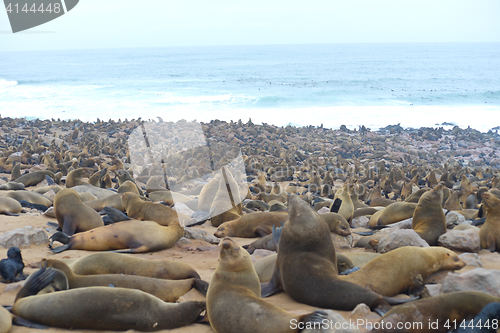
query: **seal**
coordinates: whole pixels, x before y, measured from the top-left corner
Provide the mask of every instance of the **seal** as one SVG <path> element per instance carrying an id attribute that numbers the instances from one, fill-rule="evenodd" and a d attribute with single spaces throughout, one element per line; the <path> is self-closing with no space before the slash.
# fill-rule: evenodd
<path id="1" fill-rule="evenodd" d="M 347 221 L 341 214 L 337 213 L 330 212 L 328 213 L 319 214 L 319 215 L 325 222 L 328 226 L 331 232 L 335 233 L 341 236 L 347 236 L 351 234 L 351 232 L 349 224 Z"/>
<path id="2" fill-rule="evenodd" d="M 189 222 L 192 220 L 187 215 L 177 212 L 171 208 L 159 203 L 149 202 L 144 201 L 139 195 L 129 192 L 122 193 L 122 199 L 127 215 L 132 218 L 144 221 L 154 221 L 163 226 L 178 225 L 180 226 L 180 222 Z"/>
<path id="3" fill-rule="evenodd" d="M 3 307 L 0 307 L 0 333 L 7 333 L 11 330 L 12 324 L 12 314 Z"/>
<path id="4" fill-rule="evenodd" d="M 50 178 L 54 178 L 54 174 L 51 171 L 47 170 L 43 170 L 41 171 L 37 171 L 28 173 L 16 179 L 15 182 L 24 184 L 25 187 L 32 186 L 36 185 L 44 180 L 45 180 L 45 175 L 52 177 Z"/>
<path id="5" fill-rule="evenodd" d="M 135 181 L 131 176 L 129 172 L 123 169 L 120 169 L 115 172 L 117 176 L 120 187 L 124 182 L 129 181 L 135 184 L 137 190 L 140 196 L 143 196 L 144 194 Z"/>
<path id="6" fill-rule="evenodd" d="M 155 278 L 175 280 L 193 278 L 200 278 L 199 274 L 189 265 L 185 263 L 177 261 L 170 261 L 162 259 L 146 259 L 134 256 L 110 252 L 105 252 L 101 253 L 95 253 L 79 259 L 67 263 L 75 274 L 82 275 L 109 274 L 120 274 L 135 275 Z"/>
<path id="7" fill-rule="evenodd" d="M 22 211 L 22 207 L 20 203 L 16 200 L 11 198 L 0 196 L 0 214 L 3 214 L 13 216 L 18 216 L 17 212 L 18 213 Z"/>
<path id="8" fill-rule="evenodd" d="M 440 183 L 432 189 L 422 194 L 414 211 L 412 225 L 412 229 L 431 246 L 436 246 L 439 236 L 446 233 L 446 219 L 442 208 L 443 190 L 444 183 Z"/>
<path id="9" fill-rule="evenodd" d="M 25 188 L 24 184 L 12 181 L 5 184 L 1 185 L 0 186 L 0 190 L 24 190 Z"/>
<path id="10" fill-rule="evenodd" d="M 133 289 L 102 287 L 89 287 L 73 289 L 18 298 L 14 304 L 12 311 L 15 315 L 32 322 L 52 327 L 71 329 L 114 330 L 128 330 L 149 331 L 165 329 L 172 329 L 188 325 L 194 322 L 205 308 L 205 302 L 189 301 L 178 303 L 171 303 L 165 302 L 156 297 L 142 291 Z M 39 280 L 44 281 L 46 286 L 52 280 L 43 278 L 43 274 L 39 279 L 32 279 L 19 291 L 23 293 L 23 289 L 35 288 Z M 50 268 L 41 273 L 51 272 L 52 268 Z"/>
<path id="11" fill-rule="evenodd" d="M 480 239 L 480 244 L 481 248 L 490 250 L 491 251 L 500 251 L 500 199 L 491 193 L 487 192 L 482 194 L 482 200 L 487 212 L 486 219 L 483 225 L 480 229 L 479 233 Z"/>
<path id="12" fill-rule="evenodd" d="M 473 319 L 486 305 L 495 302 L 499 302 L 500 298 L 488 294 L 477 292 L 452 292 L 436 296 L 422 299 L 406 304 L 396 306 L 379 320 L 380 324 L 383 320 L 385 324 L 383 328 L 379 327 L 370 331 L 374 333 L 409 333 L 426 332 L 447 333 L 450 327 L 454 327 L 454 322 L 459 326 L 465 320 Z M 413 323 L 411 325 L 398 327 L 398 323 Z M 431 322 L 434 326 L 429 329 Z M 449 327 L 445 327 L 448 322 Z"/>
<path id="13" fill-rule="evenodd" d="M 354 205 L 351 198 L 350 191 L 350 186 L 346 183 L 342 188 L 335 193 L 334 199 L 338 198 L 342 200 L 338 214 L 342 215 L 348 222 L 351 219 L 354 212 Z"/>
<path id="14" fill-rule="evenodd" d="M 222 223 L 214 234 L 215 236 L 220 238 L 229 237 L 238 237 L 245 238 L 262 237 L 271 234 L 272 228 L 281 226 L 288 217 L 288 212 L 255 212 L 253 213 L 246 214 L 234 220 Z"/>
<path id="15" fill-rule="evenodd" d="M 463 268 L 466 264 L 452 251 L 443 247 L 430 247 L 426 248 L 405 246 L 405 247 L 398 248 L 377 257 L 370 261 L 359 270 L 346 276 L 339 276 L 340 279 L 351 282 L 374 291 L 379 294 L 386 296 L 394 296 L 401 293 L 415 294 L 412 292 L 422 286 L 414 285 L 416 275 L 420 275 L 419 280 L 423 281 L 432 273 L 442 270 L 457 270 Z"/>
<path id="16" fill-rule="evenodd" d="M 85 204 L 86 205 L 95 210 L 99 212 L 105 207 L 112 207 L 121 211 L 124 212 L 126 211 L 125 206 L 122 200 L 122 195 L 120 194 L 113 194 L 111 195 L 101 199 L 97 199 L 84 202 Z"/>
<path id="17" fill-rule="evenodd" d="M 83 203 L 79 197 L 77 192 L 71 189 L 64 189 L 59 191 L 54 198 L 54 209 L 55 215 L 62 232 L 70 236 L 77 232 L 81 232 L 104 226 L 104 224 L 99 214 L 94 210 Z"/>
<path id="18" fill-rule="evenodd" d="M 382 313 L 390 309 L 388 302 L 394 304 L 407 301 L 384 297 L 372 291 L 352 283 L 338 279 L 338 274 L 336 254 L 328 227 L 312 209 L 303 201 L 295 195 L 289 195 L 288 199 L 289 219 L 284 224 L 280 241 L 276 266 L 271 281 L 262 287 L 262 296 L 269 296 L 281 289 L 298 302 L 323 308 L 342 310 L 351 310 L 361 303 L 366 303 L 372 310 Z"/>
<path id="19" fill-rule="evenodd" d="M 66 177 L 65 184 L 66 184 L 66 188 L 70 188 L 75 186 L 82 185 L 84 184 L 81 178 L 87 172 L 87 168 L 79 168 L 74 170 L 70 171 Z"/>
<path id="20" fill-rule="evenodd" d="M 239 332 L 243 333 L 266 332 L 276 332 L 280 333 L 291 332 L 299 332 L 298 323 L 314 322 L 319 323 L 328 317 L 324 311 L 318 311 L 301 316 L 290 313 L 260 298 L 261 288 L 258 277 L 249 254 L 230 239 L 226 238 L 221 242 L 221 246 L 219 262 L 211 280 L 207 295 L 207 313 L 211 327 L 217 333 L 226 333 Z M 293 329 L 293 323 L 298 325 Z"/>
<path id="21" fill-rule="evenodd" d="M 23 272 L 25 265 L 24 265 L 20 249 L 17 247 L 10 247 L 7 253 L 7 259 L 0 260 L 0 275 L 6 283 L 10 283 L 19 281 L 24 280 L 27 276 Z"/>
<path id="22" fill-rule="evenodd" d="M 41 262 L 48 267 L 52 267 L 61 271 L 66 275 L 69 289 L 112 285 L 115 287 L 141 290 L 157 297 L 166 302 L 176 302 L 178 298 L 186 293 L 194 287 L 200 290 L 201 284 L 208 286 L 208 284 L 193 278 L 181 280 L 172 280 L 130 275 L 116 274 L 86 275 L 77 275 L 64 263 L 58 260 L 52 259 Z"/>
<path id="23" fill-rule="evenodd" d="M 122 183 L 118 189 L 118 193 L 122 193 L 129 192 L 134 193 L 140 196 L 137 185 L 131 181 L 130 180 L 126 180 L 126 181 Z"/>
<path id="24" fill-rule="evenodd" d="M 398 202 L 393 202 L 381 211 L 377 218 L 370 219 L 370 227 L 374 227 L 378 225 L 387 225 L 401 221 L 412 217 L 417 205 L 416 203 Z"/>
<path id="25" fill-rule="evenodd" d="M 34 192 L 23 190 L 20 190 L 16 191 L 9 191 L 4 194 L 5 197 L 9 197 L 14 199 L 18 201 L 24 200 L 31 203 L 41 205 L 48 207 L 52 206 L 52 201 L 47 197 L 42 194 L 41 194 Z"/>
<path id="26" fill-rule="evenodd" d="M 172 247 L 184 234 L 183 228 L 178 224 L 173 224 L 167 227 L 162 226 L 153 221 L 128 220 L 78 233 L 71 236 L 58 232 L 51 236 L 52 243 L 56 241 L 66 244 L 52 249 L 52 251 L 57 253 L 71 249 L 77 250 L 100 251 L 118 250 L 129 249 L 128 251 L 120 251 L 124 253 L 138 253 L 158 251 Z"/>

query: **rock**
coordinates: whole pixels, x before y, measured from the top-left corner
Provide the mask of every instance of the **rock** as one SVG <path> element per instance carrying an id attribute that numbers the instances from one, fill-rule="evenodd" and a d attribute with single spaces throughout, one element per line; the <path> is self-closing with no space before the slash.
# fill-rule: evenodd
<path id="1" fill-rule="evenodd" d="M 460 255 L 459 254 L 459 258 L 463 260 L 466 264 L 470 266 L 483 267 L 482 262 L 478 254 L 476 253 L 464 253 Z"/>
<path id="2" fill-rule="evenodd" d="M 380 240 L 378 246 L 378 253 L 385 253 L 397 248 L 406 246 L 429 247 L 428 243 L 419 236 L 414 230 L 410 229 L 403 229 L 399 230 L 395 230 L 385 237 Z"/>
<path id="3" fill-rule="evenodd" d="M 346 236 L 342 236 L 335 234 L 331 233 L 332 240 L 336 249 L 351 249 L 353 244 L 353 237 L 350 235 Z"/>
<path id="4" fill-rule="evenodd" d="M 354 218 L 351 223 L 354 228 L 365 228 L 367 227 L 369 222 L 369 218 L 365 216 L 360 216 L 355 218 Z"/>
<path id="5" fill-rule="evenodd" d="M 475 269 L 462 273 L 449 273 L 445 279 L 444 278 L 442 289 L 443 293 L 448 293 L 458 291 L 474 291 L 487 293 L 496 297 L 500 297 L 500 270 L 492 270 L 481 268 L 475 268 Z"/>
<path id="6" fill-rule="evenodd" d="M 275 254 L 276 252 L 263 249 L 256 249 L 251 256 L 252 260 L 254 263 L 259 260 L 272 254 Z"/>
<path id="7" fill-rule="evenodd" d="M 8 284 L 5 288 L 5 292 L 11 291 L 12 290 L 16 290 L 20 289 L 24 286 L 25 280 L 21 281 L 15 283 L 12 283 Z"/>
<path id="8" fill-rule="evenodd" d="M 445 233 L 439 237 L 438 241 L 438 245 L 443 246 L 452 250 L 455 250 L 467 252 L 478 252 L 480 249 L 480 243 L 479 234 L 474 230 L 469 229 L 467 230 L 450 230 Z"/>
<path id="9" fill-rule="evenodd" d="M 466 220 L 464 216 L 458 212 L 450 211 L 446 214 L 446 210 L 445 212 L 446 216 L 446 224 L 448 229 L 452 229 L 455 226 L 459 224 L 465 223 Z"/>
<path id="10" fill-rule="evenodd" d="M 38 245 L 50 242 L 46 233 L 43 229 L 39 228 L 36 229 L 31 226 L 27 226 L 25 227 L 16 229 L 5 233 L 0 236 L 0 246 L 7 248 L 14 247 L 22 247 L 26 248 L 33 244 Z"/>
<path id="11" fill-rule="evenodd" d="M 42 214 L 47 217 L 55 218 L 55 211 L 53 206 L 51 207 L 50 207 Z"/>
<path id="12" fill-rule="evenodd" d="M 327 325 L 322 324 L 320 327 L 315 329 L 309 328 L 304 329 L 301 333 L 320 333 L 318 332 L 327 333 L 359 333 L 359 330 L 357 328 L 356 322 L 350 322 L 344 318 L 341 314 L 331 310 L 322 310 L 328 314 Z M 293 329 L 293 322 L 291 322 L 291 326 Z M 328 325 L 328 328 L 324 327 Z M 322 331 L 320 328 L 323 328 Z"/>
<path id="13" fill-rule="evenodd" d="M 185 227 L 184 230 L 184 237 L 190 239 L 199 239 L 207 242 L 211 244 L 218 244 L 220 243 L 220 239 L 211 234 L 204 230 L 198 228 L 190 227 Z"/>
<path id="14" fill-rule="evenodd" d="M 176 245 L 180 245 L 181 246 L 191 244 L 191 240 L 190 242 L 186 237 L 181 237 L 176 243 Z"/>
<path id="15" fill-rule="evenodd" d="M 390 224 L 389 226 L 392 228 L 405 229 L 410 229 L 412 228 L 412 224 L 413 218 L 410 218 L 405 220 Z"/>
<path id="16" fill-rule="evenodd" d="M 363 303 L 359 303 L 355 308 L 349 315 L 351 317 L 363 317 L 371 313 L 371 311 L 369 307 L 365 304 Z"/>
<path id="17" fill-rule="evenodd" d="M 429 293 L 430 297 L 439 296 L 442 292 L 442 284 L 426 284 L 425 286 L 427 289 Z"/>
<path id="18" fill-rule="evenodd" d="M 328 213 L 330 212 L 330 208 L 328 207 L 323 207 L 316 212 L 319 214 Z"/>

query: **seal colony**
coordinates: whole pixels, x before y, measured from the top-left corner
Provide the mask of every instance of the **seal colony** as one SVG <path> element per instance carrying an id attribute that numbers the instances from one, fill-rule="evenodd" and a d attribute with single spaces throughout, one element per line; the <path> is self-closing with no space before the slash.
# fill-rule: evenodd
<path id="1" fill-rule="evenodd" d="M 450 303 L 442 292 L 435 293 L 428 282 L 438 270 L 471 270 L 458 255 L 467 250 L 453 247 L 446 249 L 441 241 L 458 222 L 457 230 L 484 222 L 478 234 L 483 249 L 478 258 L 498 249 L 496 240 L 500 176 L 497 149 L 500 139 L 496 132 L 482 133 L 469 129 L 404 129 L 396 125 L 373 132 L 361 126 L 359 130 L 331 130 L 320 127 L 278 127 L 266 124 L 213 121 L 208 123 L 131 120 L 85 123 L 79 121 L 35 120 L 0 118 L 0 169 L 4 181 L 0 186 L 0 211 L 11 221 L 33 216 L 35 226 L 47 228 L 45 222 L 52 222 L 49 232 L 55 252 L 69 250 L 56 255 L 43 245 L 32 245 L 22 252 L 27 274 L 46 260 L 51 266 L 32 278 L 27 285 L 48 283 L 44 290 L 10 291 L 1 296 L 5 304 L 14 305 L 13 314 L 37 323 L 56 327 L 119 330 L 125 329 L 152 330 L 189 325 L 185 331 L 230 332 L 257 326 L 257 331 L 295 331 L 288 323 L 313 325 L 328 316 L 322 309 L 331 308 L 348 317 L 351 310 L 362 302 L 373 310 L 366 318 L 374 322 L 383 314 L 397 318 L 398 309 L 419 309 L 418 296 L 437 309 Z M 173 294 L 164 290 L 161 297 L 170 301 L 178 299 L 184 314 L 175 315 L 173 326 L 157 318 L 150 322 L 138 320 L 144 313 L 130 313 L 133 324 L 124 317 L 108 317 L 124 309 L 112 307 L 102 316 L 72 299 L 79 298 L 94 302 L 106 297 L 105 306 L 114 299 L 142 304 L 158 314 L 177 312 L 142 291 L 120 288 L 140 284 L 141 279 L 120 278 L 120 273 L 147 278 L 182 280 L 176 283 L 165 281 L 157 285 L 175 285 Z M 387 249 L 383 241 L 401 227 L 402 222 L 431 247 Z M 221 240 L 219 256 L 213 246 L 200 239 L 180 238 L 204 231 L 222 237 L 236 237 Z M 208 284 L 206 324 L 193 324 L 204 308 L 206 285 L 198 282 L 201 275 Z M 278 251 L 254 267 L 251 257 Z M 50 207 L 54 218 L 40 216 L 35 207 Z M 465 221 L 450 221 L 451 212 L 464 216 Z M 260 293 L 268 294 L 281 289 L 284 293 L 262 299 Z M 439 319 L 451 318 L 452 307 L 440 315 Z M 133 254 L 100 253 L 108 250 L 126 251 Z M 102 327 L 85 318 L 102 318 Z M 145 283 L 143 290 L 154 288 L 157 282 Z M 363 244 L 371 250 L 355 249 L 353 244 Z M 418 318 L 419 313 L 404 312 L 408 318 Z M 493 296 L 480 294 L 481 299 L 496 300 Z M 248 244 L 253 256 L 240 246 Z M 79 288 L 64 290 L 77 283 Z M 260 287 L 259 280 L 270 281 Z M 475 316 L 481 309 L 464 317 Z M 86 313 L 76 318 L 74 312 Z M 491 267 L 491 259 L 483 262 Z"/>

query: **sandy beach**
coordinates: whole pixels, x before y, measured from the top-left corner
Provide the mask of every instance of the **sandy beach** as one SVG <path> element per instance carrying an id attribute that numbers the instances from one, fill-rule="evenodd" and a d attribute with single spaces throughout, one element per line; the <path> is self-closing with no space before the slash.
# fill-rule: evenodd
<path id="1" fill-rule="evenodd" d="M 427 179 L 430 170 L 436 170 L 437 180 L 441 175 L 438 171 L 447 166 L 450 170 L 467 170 L 464 174 L 471 178 L 475 193 L 480 186 L 489 187 L 494 177 L 498 177 L 498 167 L 500 159 L 497 154 L 500 138 L 495 132 L 483 133 L 470 129 L 453 128 L 449 130 L 425 128 L 406 130 L 396 125 L 390 126 L 378 132 L 371 132 L 362 127 L 355 131 L 344 128 L 333 130 L 316 127 L 281 127 L 217 121 L 201 125 L 212 150 L 221 154 L 216 162 L 215 167 L 221 166 L 233 156 L 233 151 L 238 149 L 266 171 L 284 165 L 293 170 L 300 182 L 309 180 L 309 174 L 300 174 L 302 166 L 313 166 L 318 170 L 326 170 L 330 166 L 344 171 L 334 173 L 332 192 L 337 190 L 347 181 L 358 180 L 367 175 L 365 166 L 373 167 L 381 160 L 385 161 L 387 169 L 400 168 L 408 177 L 414 168 L 421 170 L 420 180 Z M 126 143 L 133 130 L 140 125 L 140 121 L 100 123 L 31 121 L 2 118 L 0 133 L 3 155 L 0 186 L 11 180 L 11 174 L 5 171 L 13 160 L 23 165 L 21 172 L 40 170 L 51 167 L 40 163 L 45 152 L 54 157 L 54 153 L 75 151 L 74 155 L 81 162 L 90 157 L 95 157 L 96 161 L 91 167 L 97 171 L 100 163 L 111 165 L 114 159 L 122 159 L 125 169 L 137 168 L 133 174 L 140 187 L 145 188 L 148 177 L 144 171 L 152 165 L 145 161 L 140 163 L 127 160 L 127 156 L 133 155 Z M 130 255 L 145 258 L 181 261 L 190 265 L 198 272 L 203 280 L 209 282 L 218 263 L 219 247 L 201 240 L 182 239 L 172 248 L 156 252 Z M 0 234 L 19 228 L 30 226 L 43 229 L 49 237 L 56 230 L 46 222 L 57 222 L 55 218 L 44 217 L 41 211 L 25 207 L 20 216 L 10 216 L 0 215 Z M 65 259 L 78 259 L 93 253 L 88 251 L 70 250 L 54 255 L 45 243 L 21 249 L 27 275 L 36 270 L 41 260 L 46 258 Z M 297 302 L 282 292 L 265 300 L 294 313 L 304 314 L 317 309 Z M 8 284 L 0 284 L 0 304 L 11 306 L 23 282 Z M 500 254 L 481 249 L 477 254 L 483 268 L 500 270 Z M 372 250 L 351 247 L 360 236 L 352 234 L 352 239 L 343 240 L 342 244 L 349 243 L 350 248 L 336 243 L 337 251 L 341 253 L 362 252 L 374 252 Z M 361 318 L 371 321 L 376 321 L 381 317 L 373 312 L 361 315 L 345 311 L 337 311 L 348 320 Z M 193 324 L 170 332 L 213 332 L 208 324 Z M 279 183 L 283 191 L 294 179 L 280 179 L 275 175 L 265 172 L 267 186 Z M 198 291 L 192 290 L 181 297 L 180 301 L 206 299 Z M 183 140 L 185 136 L 181 130 L 167 132 L 169 140 Z M 196 226 L 211 234 L 218 230 L 208 221 L 202 225 Z M 247 168 L 248 185 L 253 187 L 257 182 L 257 173 L 249 173 Z M 240 245 L 249 244 L 258 238 L 232 238 Z M 25 327 L 13 326 L 10 332 L 21 333 L 36 331 Z M 387 197 L 402 201 L 394 183 L 393 192 L 386 193 Z M 29 163 L 24 162 L 15 150 L 30 154 Z M 32 191 L 48 184 L 44 181 L 25 189 Z M 258 250 L 253 256 L 255 261 L 269 253 Z M 182 183 L 180 175 L 173 175 L 178 184 L 193 184 L 192 179 Z M 7 248 L 0 248 L 0 258 L 6 258 Z M 467 265 L 460 272 L 472 270 L 477 266 Z M 44 332 L 61 332 L 67 330 L 50 328 Z M 33 158 L 38 147 L 45 147 Z M 424 182 L 416 186 L 425 187 L 429 186 Z M 255 197 L 256 193 L 250 192 L 249 197 Z M 54 162 L 55 172 L 60 170 Z M 479 171 L 486 175 L 479 178 Z M 464 251 L 454 251 L 460 255 Z M 84 330 L 71 330 L 77 333 Z M 178 190 L 187 190 L 185 186 Z"/>

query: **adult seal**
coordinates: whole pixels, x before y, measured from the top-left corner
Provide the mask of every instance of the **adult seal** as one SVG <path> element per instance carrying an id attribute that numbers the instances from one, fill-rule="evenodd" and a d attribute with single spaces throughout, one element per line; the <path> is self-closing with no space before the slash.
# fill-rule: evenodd
<path id="1" fill-rule="evenodd" d="M 404 301 L 382 296 L 372 291 L 352 283 L 338 279 L 338 274 L 336 254 L 327 224 L 303 201 L 295 195 L 288 195 L 289 218 L 283 227 L 275 270 L 271 281 L 262 287 L 262 296 L 268 296 L 281 289 L 298 302 L 317 307 L 348 311 L 354 309 L 359 303 L 365 303 L 372 309 L 380 313 L 385 313 L 390 307 L 388 303 L 396 304 Z"/>
<path id="2" fill-rule="evenodd" d="M 63 189 L 55 195 L 53 205 L 56 218 L 63 233 L 70 236 L 77 232 L 81 232 L 104 226 L 102 219 L 97 212 L 83 203 L 79 197 L 77 192 L 71 189 Z"/>
<path id="3" fill-rule="evenodd" d="M 267 302 L 260 297 L 261 286 L 250 256 L 247 252 L 227 237 L 221 243 L 220 257 L 218 265 L 211 280 L 207 295 L 207 313 L 211 326 L 216 333 L 230 333 L 234 332 L 247 333 L 276 332 L 276 333 L 299 332 L 299 323 L 315 322 L 319 324 L 323 320 L 327 318 L 326 312 L 318 311 L 303 316 L 295 315 Z"/>
<path id="4" fill-rule="evenodd" d="M 479 232 L 481 248 L 490 250 L 491 251 L 500 251 L 500 199 L 494 195 L 488 192 L 482 194 L 482 198 L 485 209 L 486 207 L 487 214 L 486 219 L 484 223 Z"/>
<path id="5" fill-rule="evenodd" d="M 446 218 L 442 208 L 443 190 L 444 183 L 440 183 L 432 189 L 423 193 L 420 198 L 413 214 L 412 229 L 431 246 L 436 246 L 439 236 L 446 233 Z"/>
<path id="6" fill-rule="evenodd" d="M 214 235 L 219 238 L 230 237 L 238 237 L 245 238 L 262 237 L 271 234 L 273 225 L 275 227 L 280 227 L 282 223 L 284 223 L 288 216 L 287 212 L 256 212 L 252 213 L 246 214 L 234 220 L 222 223 L 218 228 Z"/>

